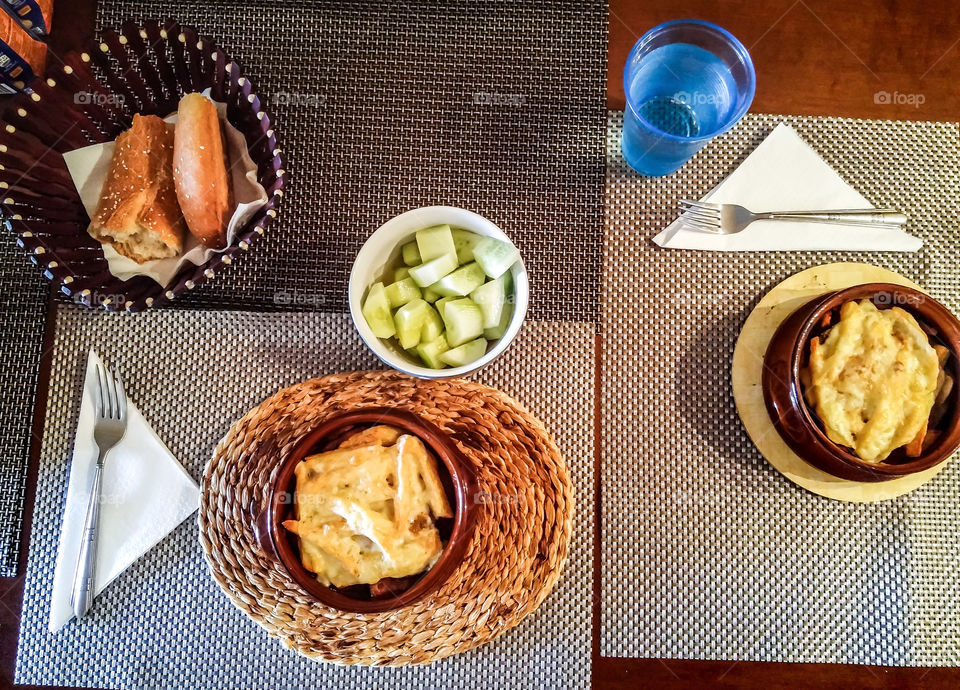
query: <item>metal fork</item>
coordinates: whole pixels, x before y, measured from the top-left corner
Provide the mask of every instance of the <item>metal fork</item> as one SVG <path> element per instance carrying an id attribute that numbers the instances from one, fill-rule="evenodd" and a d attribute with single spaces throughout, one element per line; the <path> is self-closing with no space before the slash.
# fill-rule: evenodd
<path id="1" fill-rule="evenodd" d="M 680 204 L 681 218 L 684 223 L 697 230 L 726 235 L 738 233 L 757 220 L 780 220 L 785 221 L 823 223 L 867 227 L 896 229 L 906 223 L 907 217 L 903 214 L 891 209 L 850 209 L 754 213 L 742 206 L 733 204 L 719 204 L 686 200 L 681 200 Z"/>
<path id="2" fill-rule="evenodd" d="M 95 594 L 99 523 L 102 483 L 102 472 L 107 454 L 123 438 L 127 423 L 127 402 L 122 383 L 115 367 L 113 374 L 97 361 L 98 387 L 93 396 L 95 415 L 94 437 L 99 452 L 94 474 L 93 484 L 85 519 L 81 544 L 73 586 L 72 607 L 75 615 L 80 619 L 90 610 Z"/>

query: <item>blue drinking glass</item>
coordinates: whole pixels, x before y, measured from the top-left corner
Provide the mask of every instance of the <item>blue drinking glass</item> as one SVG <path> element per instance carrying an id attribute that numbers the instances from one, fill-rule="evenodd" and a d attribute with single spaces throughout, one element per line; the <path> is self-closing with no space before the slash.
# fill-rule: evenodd
<path id="1" fill-rule="evenodd" d="M 717 25 L 702 20 L 674 20 L 654 27 L 637 42 L 628 57 L 624 72 L 624 86 L 626 98 L 622 144 L 623 155 L 632 168 L 645 175 L 660 176 L 676 171 L 709 140 L 728 130 L 741 119 L 751 105 L 755 93 L 756 77 L 751 57 L 743 44 L 730 33 Z"/>

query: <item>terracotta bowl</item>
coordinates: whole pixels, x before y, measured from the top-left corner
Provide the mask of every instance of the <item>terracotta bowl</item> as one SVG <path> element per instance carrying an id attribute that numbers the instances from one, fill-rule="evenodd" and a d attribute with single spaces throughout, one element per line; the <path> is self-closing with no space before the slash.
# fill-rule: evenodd
<path id="1" fill-rule="evenodd" d="M 302 440 L 281 466 L 268 495 L 268 501 L 255 524 L 255 535 L 264 553 L 276 560 L 304 590 L 320 602 L 343 611 L 373 613 L 401 608 L 420 600 L 438 590 L 461 563 L 471 540 L 476 520 L 477 483 L 473 468 L 451 439 L 432 423 L 406 410 L 394 408 L 364 408 L 328 418 Z M 437 526 L 445 546 L 438 561 L 408 588 L 399 593 L 373 598 L 367 585 L 341 588 L 323 586 L 301 563 L 297 537 L 282 526 L 283 521 L 294 518 L 295 468 L 306 456 L 335 448 L 348 436 L 365 428 L 382 424 L 392 426 L 419 438 L 438 460 L 438 473 L 454 512 L 453 519 L 438 519 Z"/>
<path id="2" fill-rule="evenodd" d="M 818 417 L 806 404 L 798 375 L 809 360 L 809 341 L 826 330 L 819 324 L 823 315 L 852 300 L 869 299 L 880 309 L 898 306 L 912 314 L 920 324 L 935 331 L 930 340 L 946 346 L 951 354 L 946 366 L 956 383 L 960 385 L 960 323 L 945 307 L 924 293 L 904 286 L 881 283 L 870 283 L 832 292 L 813 299 L 799 308 L 783 322 L 774 335 L 765 354 L 762 382 L 765 403 L 774 425 L 788 446 L 801 458 L 818 469 L 840 478 L 863 482 L 883 482 L 931 469 L 948 459 L 960 446 L 960 386 L 955 385 L 948 401 L 948 411 L 938 427 L 942 434 L 918 458 L 907 457 L 902 448 L 895 450 L 884 462 L 873 464 L 862 460 L 850 449 L 835 443 L 828 438 Z"/>

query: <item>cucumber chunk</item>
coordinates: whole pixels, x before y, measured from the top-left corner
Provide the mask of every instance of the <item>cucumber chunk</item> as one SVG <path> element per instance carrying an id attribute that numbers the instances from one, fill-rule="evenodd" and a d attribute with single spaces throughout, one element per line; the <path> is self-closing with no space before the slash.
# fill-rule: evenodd
<path id="1" fill-rule="evenodd" d="M 441 359 L 442 354 L 448 351 L 450 348 L 444 335 L 440 335 L 439 337 L 428 342 L 421 342 L 416 349 L 417 353 L 426 366 L 433 369 L 443 369 L 446 365 Z"/>
<path id="2" fill-rule="evenodd" d="M 434 306 L 442 318 L 444 318 L 445 305 L 450 302 L 457 298 L 454 297 L 443 297 L 435 302 Z"/>
<path id="3" fill-rule="evenodd" d="M 440 355 L 440 360 L 446 364 L 455 367 L 464 366 L 473 363 L 484 355 L 487 349 L 487 341 L 481 337 L 449 350 Z"/>
<path id="4" fill-rule="evenodd" d="M 425 263 L 410 268 L 410 277 L 421 287 L 427 287 L 437 282 L 442 278 L 457 269 L 458 265 L 456 254 L 452 252 L 430 260 Z"/>
<path id="5" fill-rule="evenodd" d="M 378 282 L 371 286 L 361 310 L 364 317 L 375 336 L 379 338 L 389 338 L 395 335 L 395 325 L 391 315 L 391 306 L 382 282 Z"/>
<path id="6" fill-rule="evenodd" d="M 515 307 L 512 302 L 507 302 L 504 306 L 499 323 L 494 328 L 485 328 L 484 333 L 484 337 L 489 340 L 498 340 L 504 336 L 512 319 L 514 313 Z"/>
<path id="7" fill-rule="evenodd" d="M 393 280 L 394 282 L 398 282 L 409 276 L 409 269 L 407 266 L 403 266 L 396 269 L 394 273 Z"/>
<path id="8" fill-rule="evenodd" d="M 409 267 L 415 266 L 423 262 L 416 242 L 410 242 L 402 247 L 401 251 L 404 264 Z"/>
<path id="9" fill-rule="evenodd" d="M 415 236 L 420 256 L 424 263 L 447 254 L 456 254 L 456 248 L 451 230 L 449 225 L 438 225 L 418 231 Z"/>
<path id="10" fill-rule="evenodd" d="M 429 311 L 433 308 L 422 299 L 416 299 L 399 308 L 394 316 L 397 335 L 401 347 L 406 350 L 416 347 L 420 343 L 422 329 L 427 320 Z"/>
<path id="11" fill-rule="evenodd" d="M 434 290 L 444 296 L 466 296 L 484 283 L 486 276 L 482 268 L 475 262 L 471 262 L 447 275 L 431 286 Z"/>
<path id="12" fill-rule="evenodd" d="M 430 307 L 421 331 L 420 341 L 425 343 L 433 341 L 442 335 L 444 331 L 444 324 L 440 315 L 434 307 Z"/>
<path id="13" fill-rule="evenodd" d="M 419 288 L 409 276 L 390 285 L 385 288 L 386 294 L 392 308 L 397 308 L 421 297 L 421 292 Z"/>
<path id="14" fill-rule="evenodd" d="M 504 281 L 504 288 L 507 295 L 507 301 L 511 302 L 515 302 L 513 270 L 509 270 L 502 274 L 499 279 Z"/>
<path id="15" fill-rule="evenodd" d="M 479 307 L 469 298 L 462 298 L 446 303 L 443 309 L 443 319 L 446 326 L 446 335 L 448 343 L 451 347 L 457 347 L 480 336 L 483 331 L 483 314 Z"/>
<path id="16" fill-rule="evenodd" d="M 453 228 L 452 232 L 459 263 L 466 264 L 474 260 L 474 248 L 483 238 L 483 236 L 469 231 Z"/>
<path id="17" fill-rule="evenodd" d="M 493 278 L 498 278 L 506 272 L 520 257 L 518 250 L 511 243 L 502 241 L 489 237 L 484 237 L 474 248 L 474 258 L 487 275 Z"/>
<path id="18" fill-rule="evenodd" d="M 485 283 L 473 291 L 470 296 L 481 309 L 484 316 L 484 328 L 494 328 L 499 324 L 506 299 L 506 283 L 505 276 Z"/>
<path id="19" fill-rule="evenodd" d="M 434 303 L 439 300 L 442 296 L 431 287 L 433 286 L 429 286 L 424 288 L 422 292 L 422 298 L 429 303 Z"/>

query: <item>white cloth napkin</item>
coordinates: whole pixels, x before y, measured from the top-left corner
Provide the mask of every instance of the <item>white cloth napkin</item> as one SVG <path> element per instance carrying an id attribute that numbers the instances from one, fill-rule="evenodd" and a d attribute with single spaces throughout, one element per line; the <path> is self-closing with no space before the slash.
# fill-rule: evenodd
<path id="1" fill-rule="evenodd" d="M 257 167 L 250 156 L 244 136 L 226 120 L 226 104 L 213 101 L 216 106 L 225 135 L 232 193 L 237 206 L 227 226 L 227 247 L 231 246 L 235 235 L 244 225 L 268 200 L 266 191 L 257 179 Z M 215 254 L 224 251 L 207 248 L 188 232 L 184 239 L 184 251 L 179 257 L 150 261 L 140 264 L 120 254 L 110 244 L 103 244 L 103 251 L 111 273 L 123 281 L 137 275 L 146 275 L 165 287 L 187 261 L 201 266 Z M 63 154 L 66 165 L 90 219 L 95 214 L 113 155 L 115 141 L 80 148 Z M 164 119 L 167 123 L 177 124 L 179 114 L 175 111 Z M 202 94 L 210 98 L 210 90 L 206 89 Z"/>
<path id="2" fill-rule="evenodd" d="M 102 475 L 102 499 L 95 589 L 98 594 L 132 563 L 163 538 L 199 507 L 199 488 L 143 418 L 133 403 L 128 401 L 128 422 L 125 435 L 107 456 Z M 71 604 L 72 587 L 97 455 L 97 448 L 93 437 L 94 421 L 93 395 L 96 390 L 96 371 L 97 355 L 91 350 L 88 358 L 80 412 L 55 570 L 49 626 L 51 633 L 59 630 L 74 616 Z"/>
<path id="3" fill-rule="evenodd" d="M 781 122 L 741 165 L 701 200 L 710 202 L 739 204 L 755 212 L 857 208 L 875 208 L 862 195 L 849 185 L 787 124 Z M 899 229 L 880 229 L 797 222 L 756 221 L 738 234 L 723 236 L 693 230 L 678 219 L 653 239 L 655 243 L 665 248 L 725 251 L 811 251 L 830 250 L 914 252 L 920 249 L 923 241 Z"/>

